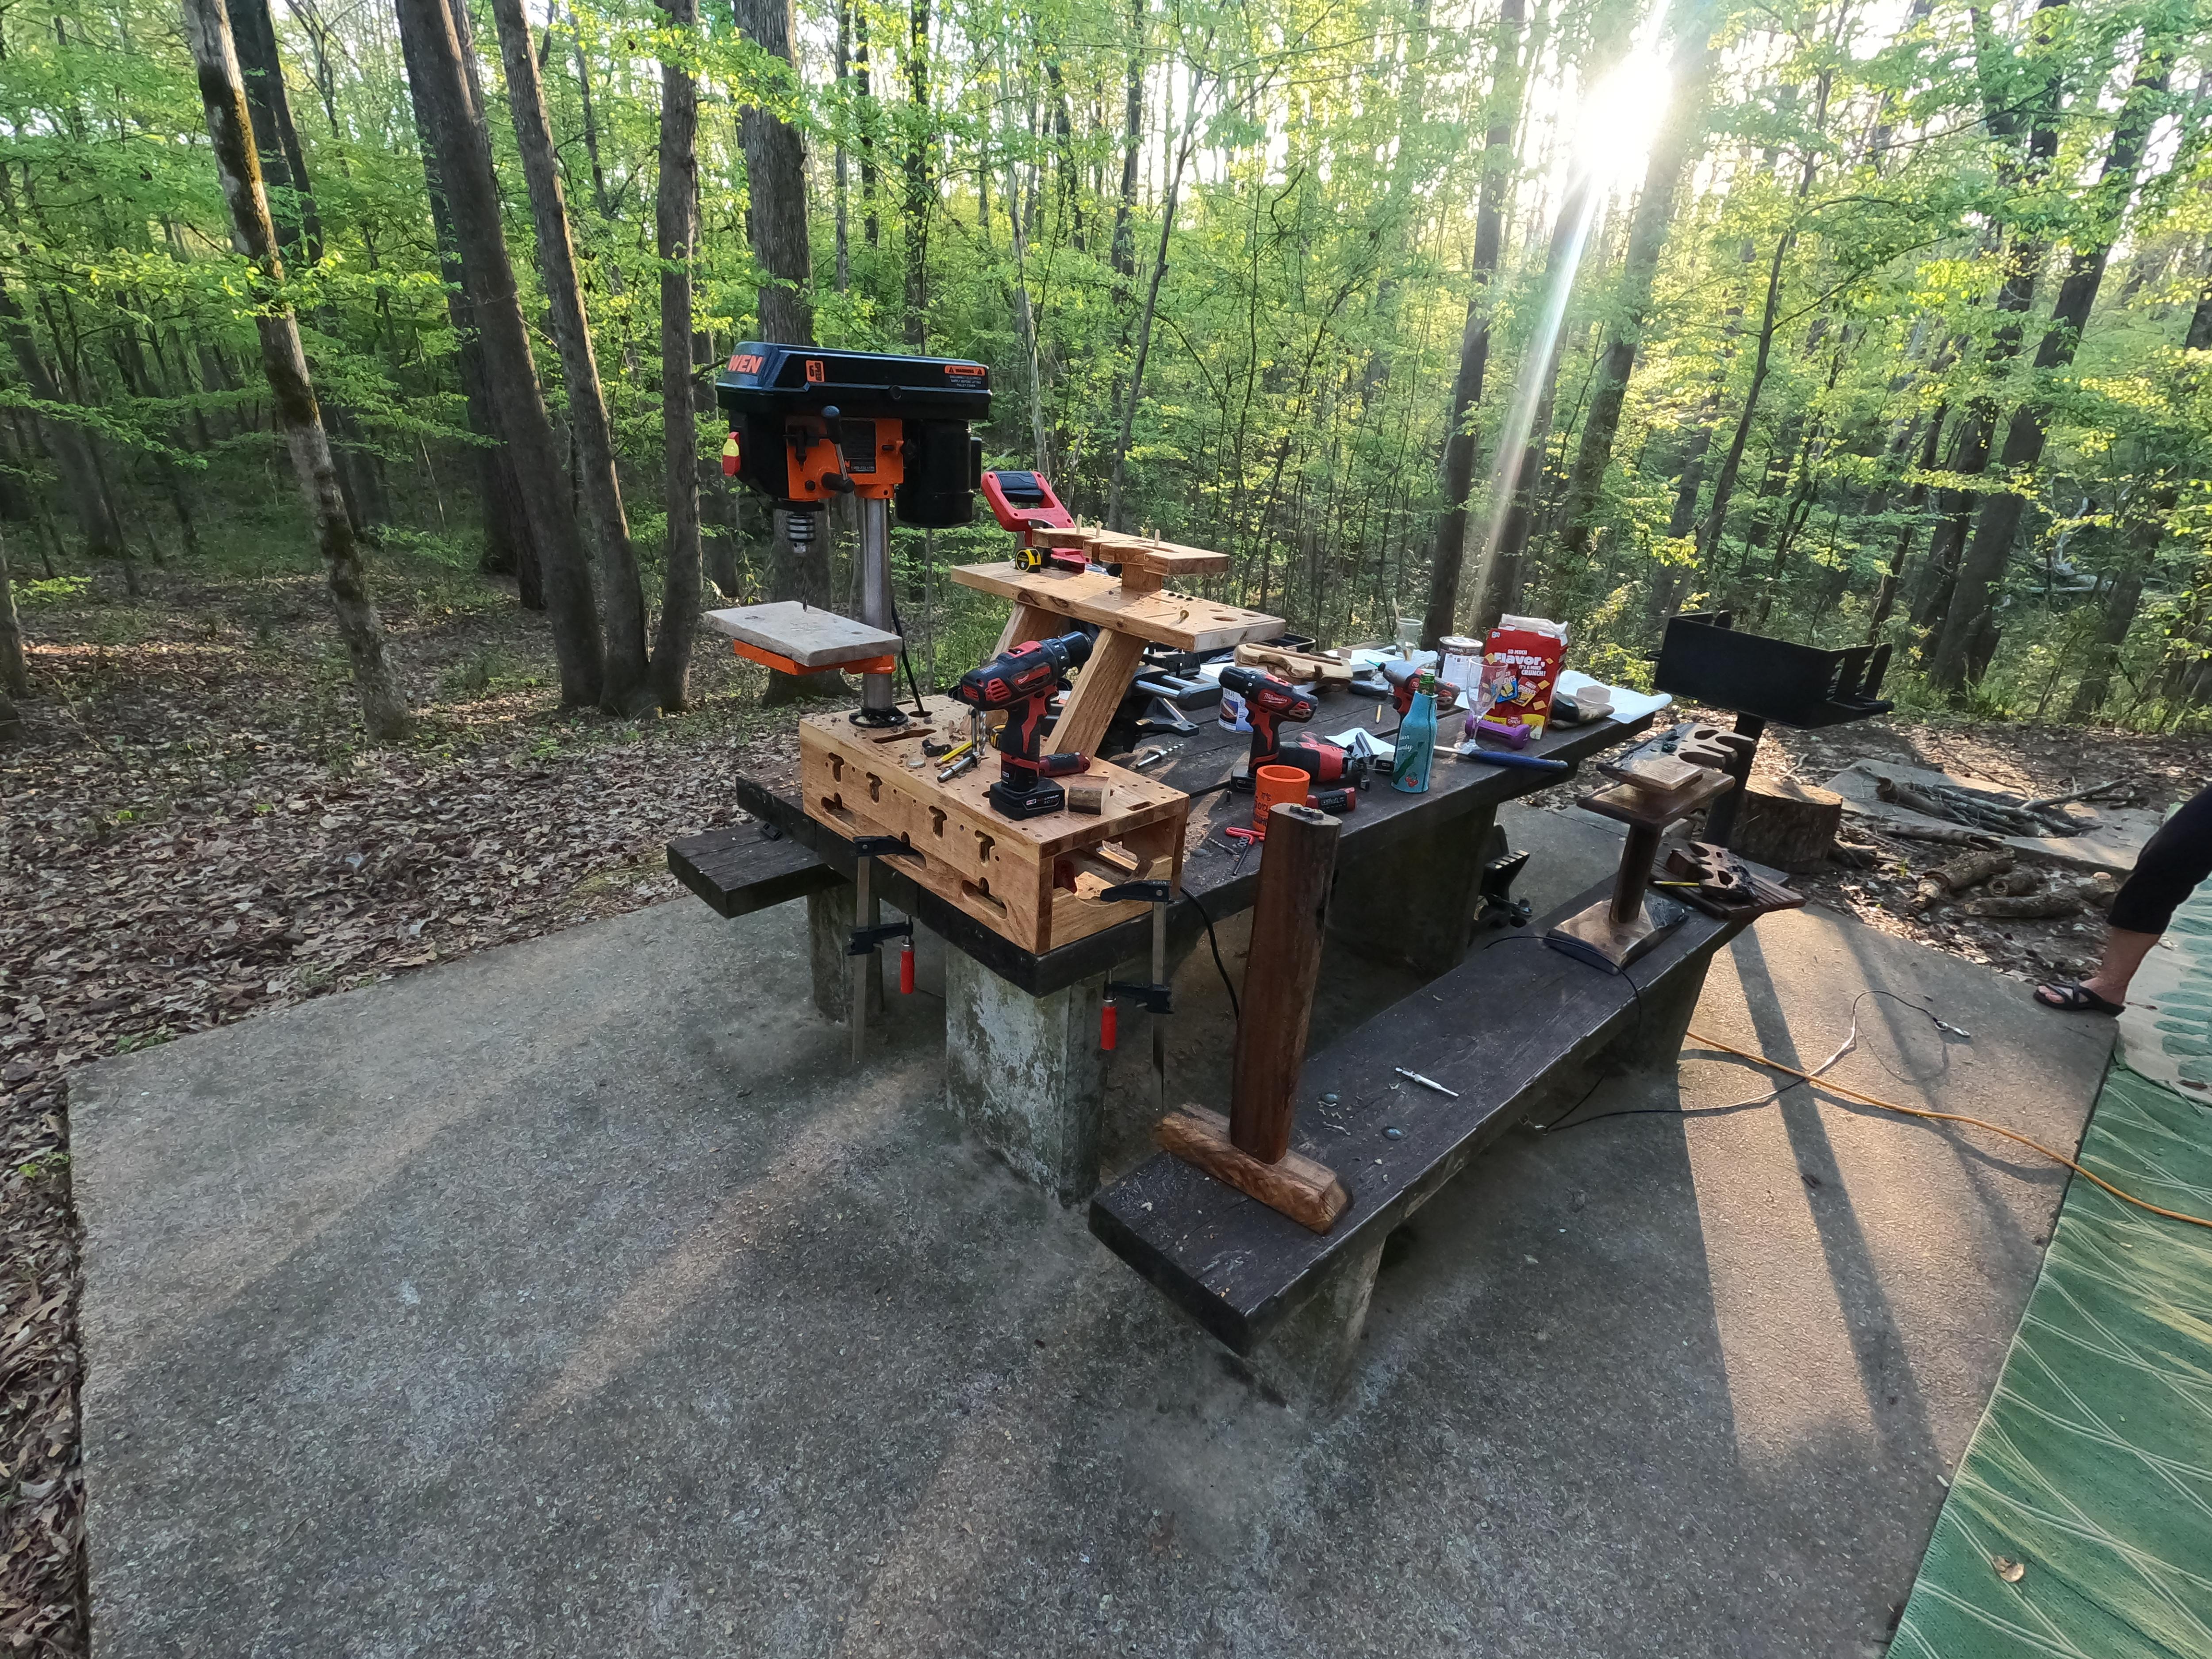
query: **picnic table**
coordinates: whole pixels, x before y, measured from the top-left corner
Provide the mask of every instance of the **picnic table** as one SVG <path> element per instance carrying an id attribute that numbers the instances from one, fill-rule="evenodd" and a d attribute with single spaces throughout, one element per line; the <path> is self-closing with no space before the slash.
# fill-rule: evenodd
<path id="1" fill-rule="evenodd" d="M 1019 1174 L 1073 1205 L 1097 1188 L 1103 1089 L 1099 1012 L 1107 981 L 1119 967 L 1148 958 L 1152 922 L 1142 916 L 1043 952 L 1030 952 L 898 873 L 896 860 L 876 860 L 871 880 L 881 899 L 945 940 L 948 1097 L 971 1131 Z M 1434 979 L 1462 963 L 1475 931 L 1483 866 L 1503 850 L 1494 826 L 1497 807 L 1572 775 L 1457 760 L 1440 752 L 1426 793 L 1399 793 L 1381 776 L 1343 818 L 1332 915 L 1341 944 Z M 827 1017 L 845 1018 L 852 991 L 844 945 L 856 921 L 851 842 L 805 813 L 795 771 L 756 767 L 735 778 L 736 799 L 758 822 L 719 829 L 671 843 L 670 870 L 720 914 L 733 915 L 805 892 L 810 908 L 815 1002 Z M 1171 960 L 1188 953 L 1206 924 L 1250 908 L 1261 859 L 1223 850 L 1222 828 L 1249 823 L 1251 798 L 1224 787 L 1251 739 L 1209 721 L 1145 776 L 1191 795 L 1179 894 L 1168 912 Z M 1644 732 L 1653 716 L 1549 730 L 1524 752 L 1577 764 Z M 1328 696 L 1308 730 L 1322 734 L 1363 725 L 1386 740 L 1395 728 L 1386 704 L 1383 726 L 1372 726 L 1376 704 L 1343 695 Z"/>

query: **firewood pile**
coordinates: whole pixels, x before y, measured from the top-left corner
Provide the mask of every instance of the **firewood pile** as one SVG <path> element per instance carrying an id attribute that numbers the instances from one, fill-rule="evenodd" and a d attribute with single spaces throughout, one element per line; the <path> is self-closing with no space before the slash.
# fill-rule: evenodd
<path id="1" fill-rule="evenodd" d="M 2011 793 L 1948 784 L 1908 784 L 1887 776 L 1875 776 L 1876 796 L 1882 802 L 1992 835 L 2035 836 L 2078 835 L 2085 826 L 2059 809 L 2072 803 L 2084 802 L 2119 787 L 2119 779 L 2057 796 L 2032 799 Z"/>

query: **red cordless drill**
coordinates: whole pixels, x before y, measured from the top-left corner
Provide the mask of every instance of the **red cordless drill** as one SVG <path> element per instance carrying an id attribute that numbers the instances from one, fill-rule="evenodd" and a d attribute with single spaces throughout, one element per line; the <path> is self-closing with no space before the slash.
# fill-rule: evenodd
<path id="1" fill-rule="evenodd" d="M 1316 701 L 1293 686 L 1248 665 L 1231 665 L 1220 672 L 1221 686 L 1243 698 L 1253 739 L 1247 774 L 1231 783 L 1239 791 L 1250 791 L 1258 769 L 1264 765 L 1285 765 L 1303 770 L 1318 785 L 1364 782 L 1364 764 L 1336 746 L 1302 735 L 1286 743 L 1280 738 L 1279 727 L 1284 721 L 1301 723 L 1311 719 L 1316 709 Z"/>
<path id="2" fill-rule="evenodd" d="M 1065 805 L 1065 789 L 1050 779 L 1085 771 L 1088 758 L 1077 752 L 1041 754 L 1043 726 L 1051 698 L 1060 687 L 1065 672 L 1086 662 L 1093 648 L 1091 637 L 1073 632 L 1056 637 L 1024 642 L 967 672 L 952 689 L 953 698 L 979 711 L 1006 711 L 995 744 L 1001 755 L 1001 776 L 987 791 L 992 807 L 1008 817 L 1026 818 L 1060 810 Z"/>

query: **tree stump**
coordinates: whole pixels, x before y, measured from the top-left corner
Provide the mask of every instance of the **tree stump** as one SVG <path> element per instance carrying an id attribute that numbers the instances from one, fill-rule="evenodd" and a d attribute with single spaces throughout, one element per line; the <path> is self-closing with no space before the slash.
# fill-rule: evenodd
<path id="1" fill-rule="evenodd" d="M 1821 869 L 1827 861 L 1842 816 L 1843 798 L 1836 793 L 1786 780 L 1751 782 L 1743 793 L 1729 843 L 1731 849 L 1748 860 L 1787 872 L 1808 872 Z"/>

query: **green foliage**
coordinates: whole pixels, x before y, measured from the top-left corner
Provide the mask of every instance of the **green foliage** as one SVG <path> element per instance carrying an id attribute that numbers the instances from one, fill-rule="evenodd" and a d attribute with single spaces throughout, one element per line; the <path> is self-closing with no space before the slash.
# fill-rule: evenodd
<path id="1" fill-rule="evenodd" d="M 1535 380 L 1553 230 L 1590 93 L 1651 17 L 1629 0 L 1537 0 L 1515 67 L 1492 85 L 1497 0 L 1279 0 L 1257 9 L 1194 0 L 939 8 L 925 38 L 927 100 L 915 104 L 913 12 L 874 0 L 805 0 L 798 72 L 738 34 L 725 8 L 680 34 L 647 0 L 558 7 L 544 43 L 544 88 L 639 555 L 659 558 L 661 398 L 653 211 L 661 58 L 702 76 L 695 301 L 702 375 L 759 326 L 740 110 L 768 108 L 806 135 L 816 332 L 825 344 L 897 349 L 916 327 L 930 349 L 993 366 L 992 463 L 1039 465 L 1086 519 L 1105 516 L 1126 414 L 1125 525 L 1230 552 L 1234 572 L 1208 586 L 1332 642 L 1375 635 L 1423 605 L 1443 496 L 1437 467 L 1471 302 L 1490 322 L 1468 562 L 1482 555 L 1516 387 Z M 2012 488 L 2027 502 L 1976 709 L 2064 714 L 2120 614 L 2101 717 L 2166 726 L 2202 719 L 2212 644 L 2212 353 L 2182 347 L 2212 267 L 2212 146 L 2205 0 L 2081 0 L 2036 13 L 1940 0 L 1921 9 L 1716 8 L 1720 48 L 1707 111 L 1640 319 L 1629 316 L 1622 263 L 1638 171 L 1629 165 L 1572 283 L 1565 313 L 1524 600 L 1570 623 L 1581 666 L 1634 682 L 1668 605 L 1730 605 L 1764 630 L 1826 643 L 1890 640 L 1905 698 L 1922 698 L 1909 661 L 1945 580 L 1928 562 L 1939 514 Z M 12 227 L 0 274 L 60 395 L 0 380 L 0 464 L 58 536 L 73 522 L 43 434 L 64 426 L 92 435 L 137 548 L 229 575 L 288 576 L 313 567 L 257 370 L 254 316 L 278 299 L 295 308 L 340 447 L 386 494 L 380 574 L 430 611 L 482 603 L 478 434 L 472 431 L 391 9 L 280 4 L 276 24 L 322 242 L 271 285 L 231 252 L 190 66 L 167 0 L 23 0 L 0 18 L 0 199 Z M 1004 555 L 989 524 L 896 540 L 898 598 L 920 671 L 939 678 L 988 650 L 999 608 L 945 580 L 949 564 Z M 1610 331 L 1640 337 L 1583 556 L 1565 553 L 1561 507 Z M 489 15 L 473 22 L 526 315 L 546 311 Z M 1516 112 L 1501 260 L 1483 282 L 1471 270 L 1486 125 Z M 2097 178 L 2148 53 L 2164 70 L 2150 160 L 2123 189 Z M 763 516 L 708 474 L 705 514 L 748 599 L 763 597 Z M 2109 245 L 2108 272 L 2070 365 L 2037 361 L 2068 271 Z M 2032 468 L 1981 470 L 1955 444 L 1969 410 L 1988 417 L 1996 450 L 2018 410 L 2041 410 L 2051 441 Z M 1730 500 L 1715 513 L 1715 482 L 1750 397 L 1772 276 L 1772 332 Z M 17 583 L 29 611 L 74 592 L 72 574 Z M 448 674 L 446 696 L 483 695 L 502 671 L 482 663 Z M 908 252 L 923 249 L 924 309 L 908 317 Z M 2025 313 L 1995 302 L 2023 269 L 2037 279 Z M 538 367 L 557 418 L 568 394 L 550 348 Z M 1903 544 L 1897 604 L 1878 625 L 1873 606 Z M 1122 190 L 1131 69 L 1139 105 L 1129 191 Z M 1918 465 L 1928 423 L 1942 419 L 1934 465 Z M 1125 408 L 1144 340 L 1143 397 Z"/>

